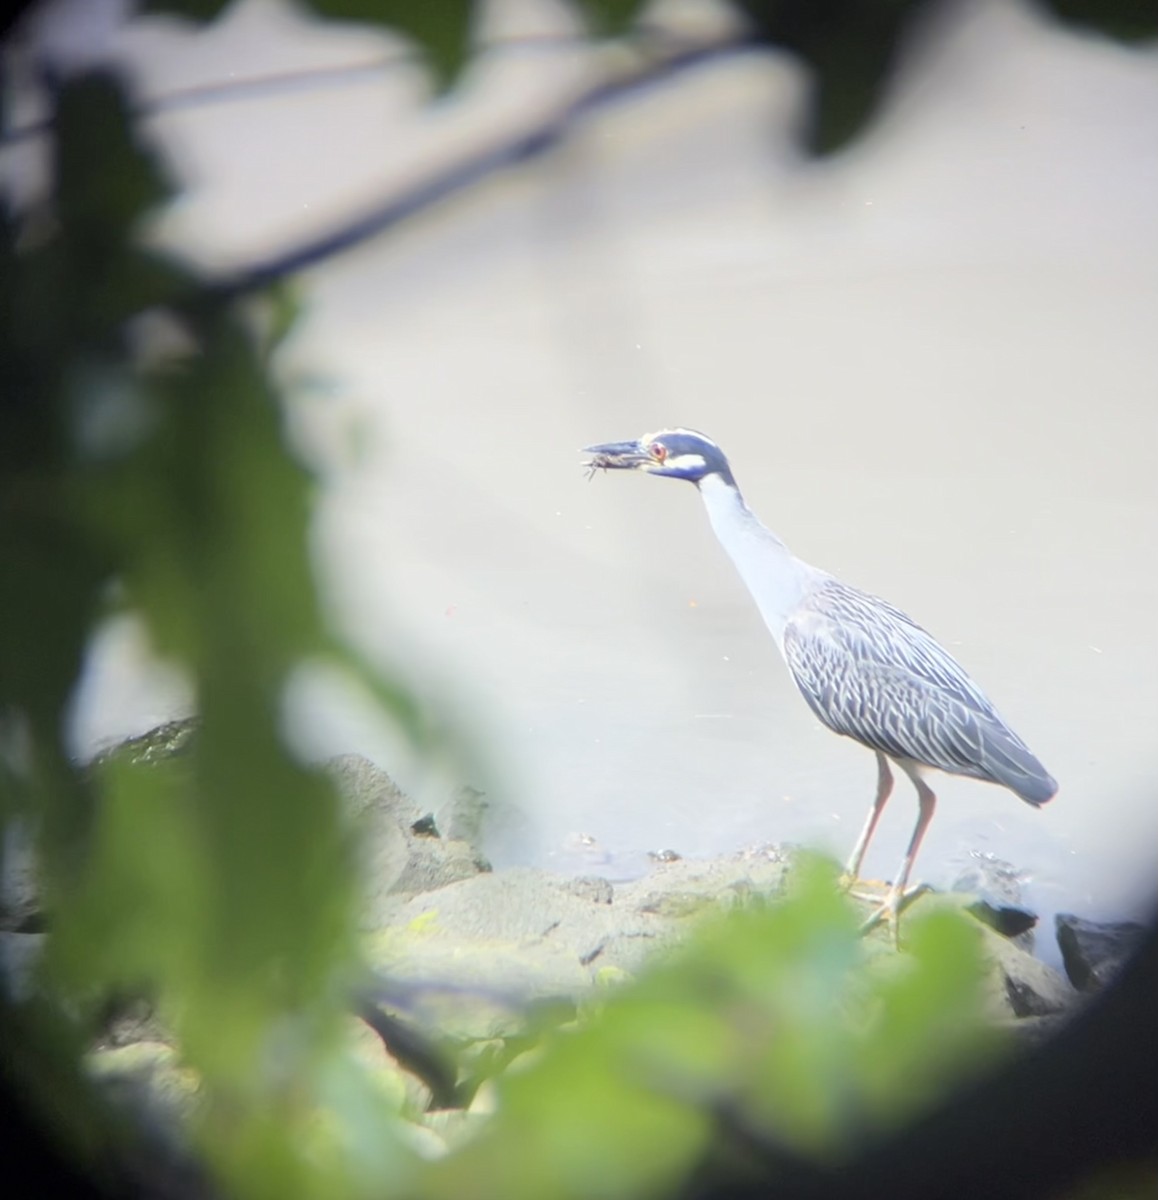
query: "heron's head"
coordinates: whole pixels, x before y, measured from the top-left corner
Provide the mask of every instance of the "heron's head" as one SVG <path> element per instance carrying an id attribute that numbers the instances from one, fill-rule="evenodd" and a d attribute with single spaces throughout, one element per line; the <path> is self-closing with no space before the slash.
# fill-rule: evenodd
<path id="1" fill-rule="evenodd" d="M 591 471 L 620 469 L 633 470 L 690 481 L 699 485 L 702 480 L 713 475 L 734 486 L 734 481 L 727 459 L 719 447 L 703 434 L 688 429 L 670 429 L 648 434 L 635 441 L 602 444 L 585 448 L 584 452 L 593 456 L 587 465 Z"/>

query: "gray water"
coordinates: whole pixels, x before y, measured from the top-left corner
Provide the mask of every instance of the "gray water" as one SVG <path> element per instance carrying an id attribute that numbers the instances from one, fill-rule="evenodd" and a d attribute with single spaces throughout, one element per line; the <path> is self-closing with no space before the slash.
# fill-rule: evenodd
<path id="1" fill-rule="evenodd" d="M 787 134 L 801 101 L 801 75 L 784 59 L 751 53 L 655 89 L 598 118 L 543 164 L 493 181 L 404 229 L 308 274 L 308 315 L 287 362 L 296 442 L 324 479 L 314 532 L 320 578 L 335 619 L 371 657 L 402 664 L 421 690 L 452 711 L 479 751 L 469 770 L 509 812 L 492 846 L 496 859 L 629 873 L 660 846 L 700 856 L 765 841 L 804 841 L 846 856 L 870 801 L 876 772 L 870 752 L 821 728 L 799 697 L 688 484 L 628 475 L 585 480 L 576 448 L 676 424 L 703 429 L 724 447 L 751 507 L 801 556 L 904 607 L 958 656 L 1062 785 L 1058 799 L 1038 812 L 998 788 L 947 777 L 916 874 L 943 885 L 977 852 L 1017 863 L 1037 909 L 1119 917 L 1139 911 L 1155 894 L 1158 683 L 1158 355 L 1158 56 L 1060 32 L 1010 3 L 963 6 L 912 61 L 882 122 L 854 150 L 822 166 L 799 161 Z M 591 67 L 584 53 L 494 55 L 476 67 L 461 98 L 427 113 L 418 75 L 402 71 L 161 114 L 152 125 L 193 187 L 158 234 L 219 269 L 293 240 L 571 93 Z M 366 61 L 388 43 L 346 27 L 317 34 L 269 4 L 253 3 L 201 38 L 160 22 L 111 33 L 105 51 L 130 64 L 147 92 L 304 66 Z M 188 701 L 124 622 L 98 640 L 77 709 L 76 742 L 82 750 L 152 724 Z M 306 753 L 368 752 L 433 804 L 464 768 L 413 761 L 365 706 L 329 680 L 313 678 L 296 690 L 288 717 Z M 917 815 L 912 793 L 899 783 L 865 868 L 891 876 Z M 513 25 L 540 8 L 508 5 Z"/>

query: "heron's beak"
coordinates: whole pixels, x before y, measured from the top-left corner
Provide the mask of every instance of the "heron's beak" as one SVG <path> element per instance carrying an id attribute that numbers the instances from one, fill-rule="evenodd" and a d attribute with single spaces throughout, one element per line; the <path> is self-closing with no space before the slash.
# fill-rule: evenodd
<path id="1" fill-rule="evenodd" d="M 592 472 L 599 469 L 634 469 L 651 462 L 651 456 L 639 441 L 624 441 L 626 442 L 608 443 L 586 447 L 582 452 L 593 456 L 586 465 Z"/>

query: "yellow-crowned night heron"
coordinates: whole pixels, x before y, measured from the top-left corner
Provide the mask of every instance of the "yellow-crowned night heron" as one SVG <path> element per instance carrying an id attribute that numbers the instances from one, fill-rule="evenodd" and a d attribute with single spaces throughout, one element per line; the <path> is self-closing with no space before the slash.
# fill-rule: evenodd
<path id="1" fill-rule="evenodd" d="M 907 615 L 880 598 L 850 586 L 799 559 L 747 508 L 723 451 L 702 433 L 674 428 L 631 441 L 588 447 L 590 469 L 627 469 L 694 482 L 702 496 L 714 532 L 738 570 L 783 655 L 795 683 L 818 719 L 836 733 L 851 737 L 875 751 L 879 770 L 876 796 L 846 868 L 851 882 L 857 879 L 867 849 L 893 785 L 890 761 L 911 779 L 918 793 L 919 816 L 898 874 L 880 910 L 894 924 L 919 847 L 934 813 L 936 797 L 923 775 L 930 768 L 1000 784 L 1036 808 L 1057 792 L 1056 782 L 950 654 Z"/>

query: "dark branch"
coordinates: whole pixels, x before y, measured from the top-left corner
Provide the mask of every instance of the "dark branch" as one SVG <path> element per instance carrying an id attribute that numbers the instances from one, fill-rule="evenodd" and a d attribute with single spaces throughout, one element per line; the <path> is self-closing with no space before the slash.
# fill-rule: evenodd
<path id="1" fill-rule="evenodd" d="M 684 47 L 617 77 L 599 83 L 543 121 L 484 148 L 391 196 L 332 230 L 249 266 L 204 288 L 208 299 L 226 301 L 245 296 L 351 249 L 483 181 L 500 170 L 516 167 L 547 153 L 584 120 L 598 110 L 715 59 L 745 48 L 747 43 L 739 37 Z"/>

